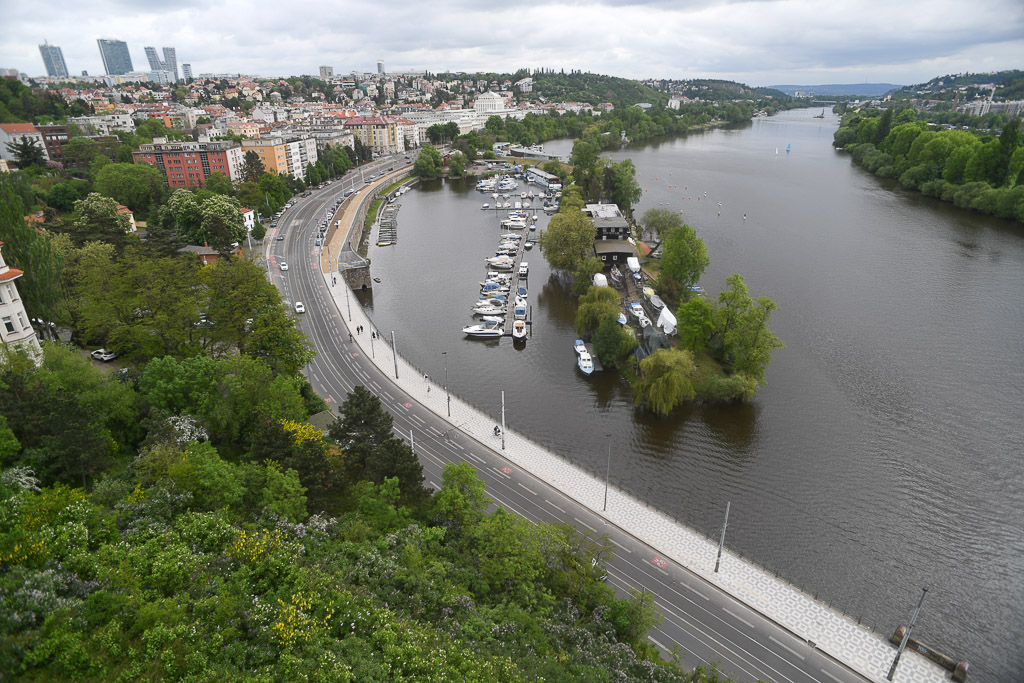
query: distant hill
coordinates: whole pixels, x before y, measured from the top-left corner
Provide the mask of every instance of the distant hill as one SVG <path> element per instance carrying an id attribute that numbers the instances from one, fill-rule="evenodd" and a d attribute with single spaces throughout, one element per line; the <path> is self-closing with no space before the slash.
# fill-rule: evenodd
<path id="1" fill-rule="evenodd" d="M 815 96 L 853 96 L 880 97 L 894 90 L 897 90 L 904 86 L 886 83 L 863 83 L 861 84 L 833 84 L 811 85 L 773 85 L 767 87 L 779 90 L 791 96 L 797 91 L 804 93 L 813 92 Z"/>

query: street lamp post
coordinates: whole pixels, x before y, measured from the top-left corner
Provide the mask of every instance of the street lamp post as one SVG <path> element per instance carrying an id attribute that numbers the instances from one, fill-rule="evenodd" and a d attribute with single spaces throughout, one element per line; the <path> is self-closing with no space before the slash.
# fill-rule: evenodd
<path id="1" fill-rule="evenodd" d="M 391 332 L 392 342 L 392 346 L 394 362 L 395 374 L 395 378 L 397 381 L 398 377 L 397 350 L 395 339 L 395 332 L 393 331 Z"/>
<path id="2" fill-rule="evenodd" d="M 728 524 L 728 519 L 731 503 L 727 501 L 727 505 L 724 522 L 722 527 L 714 571 L 717 573 L 719 569 L 722 552 L 724 544 L 724 540 Z"/>
<path id="3" fill-rule="evenodd" d="M 450 419 L 451 416 L 450 407 L 450 393 L 448 387 L 448 370 L 447 351 L 442 353 L 445 360 L 445 386 L 447 405 L 447 415 Z"/>
<path id="4" fill-rule="evenodd" d="M 350 323 L 352 319 L 351 316 L 351 311 L 348 287 L 345 287 L 346 302 L 348 313 L 348 320 Z"/>
<path id="5" fill-rule="evenodd" d="M 910 639 L 911 633 L 922 606 L 924 600 L 928 590 L 928 586 L 922 587 L 922 594 L 918 604 L 913 614 L 907 629 L 903 636 L 892 664 L 887 676 L 887 681 L 892 681 L 900 658 Z"/>

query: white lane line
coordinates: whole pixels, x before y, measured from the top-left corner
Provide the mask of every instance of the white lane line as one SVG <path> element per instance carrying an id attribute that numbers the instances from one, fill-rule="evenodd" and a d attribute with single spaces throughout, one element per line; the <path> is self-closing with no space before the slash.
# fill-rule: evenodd
<path id="1" fill-rule="evenodd" d="M 425 421 L 418 416 L 414 414 L 410 414 L 410 418 L 418 422 L 422 425 L 426 425 Z"/>
<path id="2" fill-rule="evenodd" d="M 551 506 L 558 510 L 564 514 L 567 514 L 566 511 L 549 500 L 545 500 L 546 503 Z"/>
<path id="3" fill-rule="evenodd" d="M 507 479 L 511 479 L 512 478 L 510 474 L 506 474 L 505 472 L 501 471 L 501 469 L 495 467 L 491 469 L 494 471 L 494 472 Z"/>
<path id="4" fill-rule="evenodd" d="M 377 382 L 371 380 L 371 385 L 379 391 L 383 390 L 382 389 L 378 383 L 377 385 Z"/>
<path id="5" fill-rule="evenodd" d="M 598 533 L 596 529 L 577 518 L 573 517 L 574 521 L 581 525 L 585 527 L 594 533 Z"/>
<path id="6" fill-rule="evenodd" d="M 434 489 L 436 490 L 440 490 L 440 488 L 434 481 L 430 480 L 428 480 L 428 484 Z"/>
<path id="7" fill-rule="evenodd" d="M 781 647 L 800 659 L 805 661 L 805 656 L 799 653 L 792 649 L 773 637 L 769 635 L 769 639 Z"/>
<path id="8" fill-rule="evenodd" d="M 437 436 L 441 436 L 443 434 L 433 426 L 428 426 L 426 429 L 431 432 L 435 435 Z"/>
<path id="9" fill-rule="evenodd" d="M 386 390 L 382 390 L 382 392 L 389 400 L 393 401 L 395 400 L 393 396 L 388 392 Z"/>
<path id="10" fill-rule="evenodd" d="M 671 650 L 657 640 L 650 636 L 647 638 L 658 647 L 662 649 L 666 654 L 671 654 Z"/>
<path id="11" fill-rule="evenodd" d="M 753 629 L 754 625 L 750 622 L 736 614 L 728 609 L 723 607 L 722 610 L 730 615 L 737 620 L 744 624 Z"/>
<path id="12" fill-rule="evenodd" d="M 473 453 L 467 451 L 466 454 L 469 457 L 475 460 L 480 463 L 484 463 L 485 461 L 481 458 Z"/>
<path id="13" fill-rule="evenodd" d="M 531 494 L 535 496 L 538 495 L 536 492 L 530 489 L 526 486 L 523 484 L 517 481 L 517 485 L 524 490 Z"/>
<path id="14" fill-rule="evenodd" d="M 632 553 L 632 551 L 625 547 L 620 544 L 613 539 L 609 538 L 611 542 L 622 550 L 628 553 Z"/>
<path id="15" fill-rule="evenodd" d="M 819 669 L 819 671 L 830 678 L 838 683 L 843 683 L 843 681 L 830 673 L 827 671 L 823 669 Z"/>
<path id="16" fill-rule="evenodd" d="M 699 591 L 695 588 L 686 583 L 681 583 L 680 585 L 689 590 L 699 597 L 708 602 L 710 598 Z"/>
<path id="17" fill-rule="evenodd" d="M 465 450 L 465 448 L 459 444 L 454 442 L 451 442 L 451 445 L 460 450 Z"/>

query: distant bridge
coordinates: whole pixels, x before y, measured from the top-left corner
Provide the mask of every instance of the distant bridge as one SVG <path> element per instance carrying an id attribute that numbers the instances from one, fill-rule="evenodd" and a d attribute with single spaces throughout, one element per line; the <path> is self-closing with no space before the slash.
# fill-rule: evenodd
<path id="1" fill-rule="evenodd" d="M 835 105 L 836 101 L 814 100 L 812 100 L 811 103 L 813 105 Z"/>

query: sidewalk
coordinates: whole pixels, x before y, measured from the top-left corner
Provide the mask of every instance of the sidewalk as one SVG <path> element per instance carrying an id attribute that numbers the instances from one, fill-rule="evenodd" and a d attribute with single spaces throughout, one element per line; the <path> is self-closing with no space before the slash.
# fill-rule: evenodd
<path id="1" fill-rule="evenodd" d="M 724 549 L 719 572 L 714 573 L 717 543 L 678 523 L 639 500 L 613 487 L 609 488 L 607 512 L 602 512 L 606 483 L 512 431 L 506 429 L 503 457 L 554 487 L 595 513 L 658 551 L 660 556 L 692 571 L 871 680 L 884 682 L 896 650 L 884 637 L 818 601 L 796 587 Z M 451 418 L 447 417 L 446 393 L 443 386 L 424 379 L 424 373 L 406 362 L 399 351 L 397 385 L 411 397 L 484 445 L 500 451 L 500 445 L 492 433 L 496 420 L 453 396 L 451 400 Z M 390 344 L 390 333 L 371 342 L 370 332 L 377 330 L 360 305 L 351 308 L 351 323 L 342 316 L 336 317 L 344 333 L 363 325 L 363 334 L 352 334 L 361 354 L 394 379 L 396 359 Z M 948 680 L 946 670 L 908 649 L 902 656 L 895 680 L 901 683 L 928 683 Z M 346 285 L 342 277 L 332 286 L 330 273 L 323 272 L 325 282 L 339 311 L 344 311 Z M 336 232 L 340 244 L 344 230 L 343 223 Z"/>

